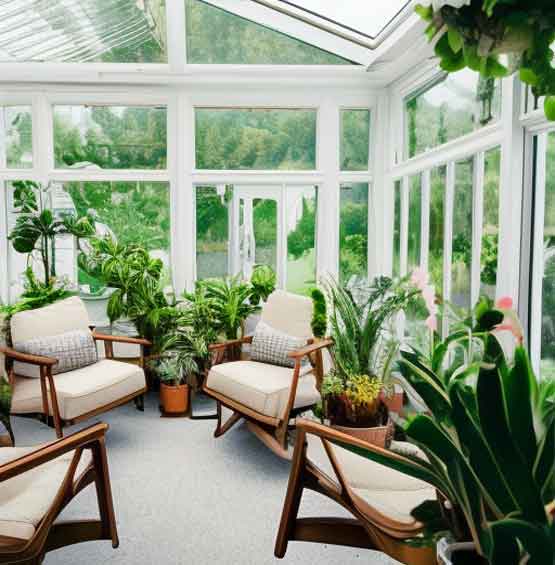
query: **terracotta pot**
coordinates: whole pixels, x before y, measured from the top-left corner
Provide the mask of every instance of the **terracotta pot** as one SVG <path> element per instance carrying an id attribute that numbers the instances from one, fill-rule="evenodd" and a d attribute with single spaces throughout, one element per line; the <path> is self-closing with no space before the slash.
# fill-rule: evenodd
<path id="1" fill-rule="evenodd" d="M 382 392 L 380 395 L 380 398 L 387 407 L 389 411 L 398 414 L 402 411 L 404 399 L 404 393 L 402 389 L 399 390 L 396 386 L 395 391 L 392 395 L 388 395 Z"/>
<path id="2" fill-rule="evenodd" d="M 160 387 L 160 398 L 161 408 L 164 413 L 174 415 L 187 413 L 189 406 L 189 385 L 185 384 L 181 385 L 167 385 L 161 382 Z"/>
<path id="3" fill-rule="evenodd" d="M 343 426 L 332 424 L 332 427 L 337 430 L 356 438 L 383 448 L 388 448 L 393 438 L 394 429 L 392 421 L 390 419 L 387 424 L 383 426 L 370 427 L 368 428 Z"/>

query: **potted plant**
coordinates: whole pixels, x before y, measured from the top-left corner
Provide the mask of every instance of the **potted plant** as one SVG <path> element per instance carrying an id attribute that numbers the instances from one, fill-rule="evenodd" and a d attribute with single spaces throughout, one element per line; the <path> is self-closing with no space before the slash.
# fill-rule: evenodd
<path id="1" fill-rule="evenodd" d="M 523 334 L 510 299 L 502 299 L 495 306 L 487 299 L 482 299 L 473 313 L 453 327 L 452 332 L 443 340 L 434 332 L 429 351 L 406 350 L 401 352 L 400 367 L 408 390 L 419 397 L 424 406 L 424 412 L 414 415 L 404 427 L 407 438 L 419 447 L 425 458 L 416 454 L 404 453 L 394 460 L 366 451 L 358 452 L 364 456 L 423 480 L 436 487 L 439 494 L 437 501 L 429 501 L 413 511 L 415 519 L 425 522 L 430 540 L 445 530 L 457 546 L 444 539 L 437 548 L 441 564 L 482 563 L 493 565 L 519 565 L 526 563 L 555 564 L 554 510 L 555 506 L 555 421 L 553 417 L 554 385 L 539 385 L 533 372 L 528 354 L 522 344 Z M 509 332 L 514 338 L 514 353 L 507 355 L 501 345 L 500 334 Z"/>
<path id="2" fill-rule="evenodd" d="M 257 306 L 267 301 L 268 297 L 273 293 L 276 287 L 277 279 L 275 271 L 268 265 L 260 264 L 254 267 L 250 280 L 250 296 L 249 301 L 252 305 Z"/>
<path id="3" fill-rule="evenodd" d="M 405 279 L 395 282 L 386 276 L 375 279 L 370 285 L 360 285 L 355 288 L 344 286 L 331 279 L 324 284 L 328 296 L 330 336 L 335 344 L 331 349 L 333 368 L 323 379 L 321 390 L 324 414 L 331 424 L 345 432 L 381 446 L 387 445 L 393 433 L 387 406 L 384 400 L 392 391 L 391 373 L 399 345 L 387 326 L 396 314 L 416 300 L 419 292 Z"/>
<path id="4" fill-rule="evenodd" d="M 318 287 L 311 290 L 311 297 L 313 305 L 313 312 L 311 322 L 311 328 L 315 340 L 320 340 L 326 337 L 327 325 L 327 307 L 325 295 Z"/>
<path id="5" fill-rule="evenodd" d="M 160 362 L 157 370 L 160 380 L 160 395 L 161 409 L 163 413 L 175 415 L 184 414 L 189 410 L 190 387 L 198 384 L 198 374 L 203 368 L 209 357 L 208 345 L 205 336 L 198 334 L 190 327 L 180 327 L 166 338 L 163 348 L 166 354 L 166 358 Z"/>
<path id="6" fill-rule="evenodd" d="M 483 78 L 492 80 L 506 76 L 518 70 L 520 80 L 529 85 L 536 97 L 545 96 L 544 106 L 546 117 L 551 120 L 555 120 L 555 72 L 552 45 L 555 40 L 555 3 L 548 1 L 536 0 L 426 0 L 416 5 L 415 10 L 428 24 L 426 34 L 429 40 L 435 40 L 435 53 L 440 59 L 440 67 L 449 73 L 458 71 L 466 67 L 480 73 Z"/>

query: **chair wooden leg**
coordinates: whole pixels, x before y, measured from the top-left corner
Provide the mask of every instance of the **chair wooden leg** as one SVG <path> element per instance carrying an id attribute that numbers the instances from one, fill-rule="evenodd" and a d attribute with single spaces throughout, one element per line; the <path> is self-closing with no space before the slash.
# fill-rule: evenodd
<path id="1" fill-rule="evenodd" d="M 93 448 L 93 458 L 96 475 L 95 485 L 96 486 L 99 508 L 103 531 L 103 539 L 112 539 L 112 545 L 114 548 L 118 547 L 119 542 L 111 489 L 106 451 L 104 438 L 101 438 Z"/>
<path id="2" fill-rule="evenodd" d="M 284 558 L 287 549 L 288 542 L 292 537 L 297 519 L 300 504 L 304 487 L 304 472 L 306 456 L 306 446 L 304 432 L 297 438 L 286 495 L 279 528 L 276 540 L 274 553 L 277 558 Z"/>
<path id="3" fill-rule="evenodd" d="M 144 395 L 140 395 L 140 396 L 135 397 L 134 402 L 137 409 L 138 410 L 142 412 L 144 412 Z"/>
<path id="4" fill-rule="evenodd" d="M 233 412 L 233 413 L 226 422 L 222 424 L 222 406 L 220 402 L 217 402 L 217 425 L 216 429 L 214 433 L 214 437 L 220 437 L 228 431 L 238 422 L 244 417 L 238 412 Z"/>

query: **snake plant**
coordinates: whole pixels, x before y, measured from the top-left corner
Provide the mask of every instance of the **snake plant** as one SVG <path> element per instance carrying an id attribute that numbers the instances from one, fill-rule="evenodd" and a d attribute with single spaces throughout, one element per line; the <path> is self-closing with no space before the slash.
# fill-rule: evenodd
<path id="1" fill-rule="evenodd" d="M 515 320 L 515 314 L 492 306 L 489 302 L 483 300 L 466 323 L 443 340 L 436 336 L 430 352 L 405 351 L 401 352 L 400 369 L 410 390 L 422 399 L 427 409 L 409 420 L 405 430 L 408 439 L 421 448 L 427 459 L 408 454 L 393 460 L 381 454 L 358 449 L 361 455 L 425 481 L 437 488 L 444 503 L 436 505 L 447 520 L 455 539 L 474 541 L 477 551 L 493 565 L 553 565 L 555 561 L 555 527 L 553 514 L 555 494 L 555 421 L 552 410 L 554 396 L 547 385 L 541 393 L 526 350 L 518 339 L 510 358 L 502 349 L 498 330 L 512 327 L 506 320 Z"/>

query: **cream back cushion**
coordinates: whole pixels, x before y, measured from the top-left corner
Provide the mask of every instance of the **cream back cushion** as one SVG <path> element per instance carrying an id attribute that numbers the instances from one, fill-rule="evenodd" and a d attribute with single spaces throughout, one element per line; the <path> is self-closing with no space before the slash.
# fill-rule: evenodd
<path id="1" fill-rule="evenodd" d="M 16 314 L 11 318 L 10 325 L 12 343 L 25 342 L 33 339 L 59 335 L 70 331 L 89 330 L 89 317 L 83 301 L 78 297 L 70 297 L 39 309 L 21 312 Z M 16 374 L 39 377 L 39 368 L 24 364 L 14 363 L 14 370 Z"/>
<path id="2" fill-rule="evenodd" d="M 281 290 L 276 290 L 270 296 L 262 311 L 261 320 L 269 326 L 275 329 L 291 336 L 308 339 L 312 337 L 311 323 L 313 307 L 311 298 L 297 295 Z"/>

